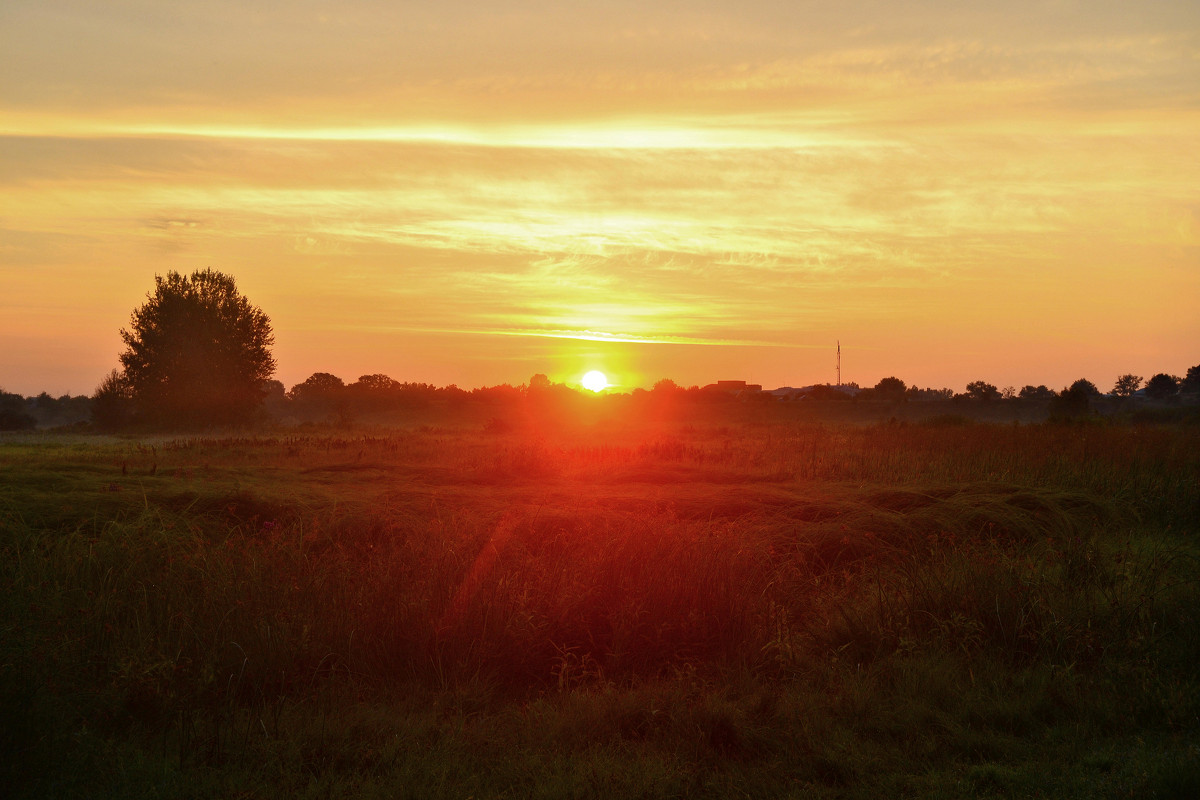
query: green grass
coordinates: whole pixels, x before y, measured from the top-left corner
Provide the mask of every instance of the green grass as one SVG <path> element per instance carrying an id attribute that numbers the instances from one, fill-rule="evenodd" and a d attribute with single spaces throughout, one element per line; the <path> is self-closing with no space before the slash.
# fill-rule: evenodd
<path id="1" fill-rule="evenodd" d="M 16 796 L 690 797 L 773 796 L 1190 797 L 1200 788 L 1200 644 L 1197 534 L 1200 524 L 1200 432 L 1193 426 L 898 424 L 858 427 L 774 424 L 627 431 L 610 424 L 554 434 L 453 429 L 324 431 L 232 438 L 134 440 L 21 435 L 0 440 L 0 780 Z"/>

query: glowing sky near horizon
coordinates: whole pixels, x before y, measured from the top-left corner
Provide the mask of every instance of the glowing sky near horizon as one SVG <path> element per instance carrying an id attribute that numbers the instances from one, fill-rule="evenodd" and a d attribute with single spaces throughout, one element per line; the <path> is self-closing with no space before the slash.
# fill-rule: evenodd
<path id="1" fill-rule="evenodd" d="M 620 390 L 669 377 L 686 386 L 736 378 L 771 387 L 833 381 L 835 342 L 843 343 L 843 378 L 868 385 L 893 374 L 912 384 L 960 389 L 970 380 L 1059 387 L 1083 376 L 1107 389 L 1119 374 L 1185 373 L 1200 357 L 1200 3 L 1177 2 L 661 2 L 229 2 L 8 0 L 0 9 L 0 388 L 17 392 L 90 393 L 117 360 L 120 330 L 160 273 L 215 267 L 229 273 L 274 322 L 279 378 L 289 386 L 320 370 L 350 381 L 365 373 L 465 387 L 524 382 L 536 372 L 568 383 L 597 368 Z"/>

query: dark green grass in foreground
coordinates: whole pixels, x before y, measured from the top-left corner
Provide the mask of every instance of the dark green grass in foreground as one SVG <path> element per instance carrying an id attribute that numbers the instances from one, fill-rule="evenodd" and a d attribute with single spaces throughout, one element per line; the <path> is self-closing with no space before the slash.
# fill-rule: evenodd
<path id="1" fill-rule="evenodd" d="M 571 438 L 442 431 L 141 442 L 14 439 L 0 443 L 0 720 L 0 782 L 18 796 L 657 797 L 668 796 L 1194 797 L 1200 788 L 1198 574 L 1200 435 L 1173 428 L 964 426 L 829 428 L 776 425 Z"/>

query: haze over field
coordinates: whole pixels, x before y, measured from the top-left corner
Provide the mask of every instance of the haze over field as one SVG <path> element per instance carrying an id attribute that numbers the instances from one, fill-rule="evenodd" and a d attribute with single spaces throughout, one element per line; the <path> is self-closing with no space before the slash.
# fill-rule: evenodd
<path id="1" fill-rule="evenodd" d="M 117 360 L 119 332 L 160 273 L 213 267 L 229 273 L 273 321 L 280 380 L 290 387 L 317 370 L 470 387 L 527 380 L 535 371 L 568 383 L 597 368 L 619 389 L 670 377 L 685 385 L 738 377 L 770 387 L 833 381 L 835 342 L 842 340 L 845 379 L 869 385 L 892 373 L 911 384 L 960 387 L 972 380 L 1060 387 L 1084 376 L 1105 390 L 1119 374 L 1185 373 L 1200 337 L 1200 6 L 1193 2 L 957 2 L 817 4 L 788 2 L 542 3 L 209 2 L 205 4 L 10 0 L 0 7 L 0 387 L 13 392 L 89 393 Z"/>

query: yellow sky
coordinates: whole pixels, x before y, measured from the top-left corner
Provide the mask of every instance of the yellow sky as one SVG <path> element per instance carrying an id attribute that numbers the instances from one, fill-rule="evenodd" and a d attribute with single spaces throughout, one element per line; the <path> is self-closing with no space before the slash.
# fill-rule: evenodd
<path id="1" fill-rule="evenodd" d="M 289 386 L 320 370 L 350 381 L 365 373 L 462 387 L 524 382 L 537 371 L 568 382 L 597 367 L 623 388 L 670 377 L 685 385 L 737 377 L 770 387 L 833 381 L 834 343 L 843 342 L 843 378 L 869 385 L 890 374 L 923 386 L 1050 384 L 1088 377 L 1106 390 L 1120 373 L 1183 372 L 1200 359 L 1200 5 L 1193 2 L 866 3 L 724 2 L 420 3 L 204 2 L 8 0 L 0 9 L 0 387 L 16 392 L 89 393 L 117 360 L 120 330 L 160 273 L 214 267 L 227 271 L 275 323 L 279 377 Z"/>

